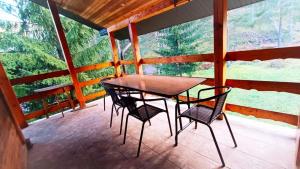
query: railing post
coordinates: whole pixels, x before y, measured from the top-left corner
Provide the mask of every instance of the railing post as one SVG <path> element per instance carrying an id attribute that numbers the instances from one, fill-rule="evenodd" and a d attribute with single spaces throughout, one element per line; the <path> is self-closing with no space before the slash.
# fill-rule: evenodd
<path id="1" fill-rule="evenodd" d="M 77 76 L 70 52 L 67 42 L 64 32 L 63 27 L 61 23 L 57 7 L 54 1 L 52 0 L 47 0 L 48 4 L 48 6 L 50 10 L 57 35 L 61 48 L 63 51 L 64 57 L 66 61 L 73 83 L 75 89 L 75 93 L 80 105 L 80 108 L 84 108 L 85 106 L 85 101 Z"/>
<path id="2" fill-rule="evenodd" d="M 134 60 L 136 72 L 138 74 L 143 74 L 142 65 L 140 62 L 141 60 L 140 50 L 138 36 L 137 32 L 136 25 L 135 23 L 129 23 L 129 25 L 128 25 L 130 37 L 133 50 Z"/>
<path id="3" fill-rule="evenodd" d="M 114 64 L 115 72 L 115 76 L 118 77 L 121 75 L 121 71 L 119 62 L 118 53 L 118 49 L 114 35 L 114 33 L 112 32 L 107 33 L 109 34 L 109 36 L 111 47 L 113 60 Z"/>
<path id="4" fill-rule="evenodd" d="M 214 72 L 215 86 L 224 86 L 226 82 L 226 63 L 225 59 L 227 51 L 227 7 L 228 3 L 227 0 L 214 0 L 213 3 L 213 10 L 214 8 L 213 14 L 213 18 L 214 24 L 213 22 L 214 28 Z M 215 94 L 218 94 L 223 91 L 220 90 L 217 90 L 216 89 Z"/>
<path id="5" fill-rule="evenodd" d="M 21 128 L 24 128 L 28 126 L 27 121 L 26 123 L 25 117 L 21 108 L 18 100 L 14 91 L 13 90 L 12 86 L 1 63 L 0 64 L 0 89 L 3 93 L 4 97 L 6 98 L 8 107 L 12 113 L 13 118 L 15 123 Z M 21 135 L 23 140 L 24 140 L 22 134 Z M 16 131 L 19 133 L 20 135 L 20 131 Z"/>

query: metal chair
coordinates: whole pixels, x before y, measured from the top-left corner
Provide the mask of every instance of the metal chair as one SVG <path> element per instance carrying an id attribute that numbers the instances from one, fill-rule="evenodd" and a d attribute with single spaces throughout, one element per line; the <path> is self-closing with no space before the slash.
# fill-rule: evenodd
<path id="1" fill-rule="evenodd" d="M 101 83 L 105 90 L 111 97 L 113 103 L 112 106 L 111 111 L 110 128 L 112 127 L 113 112 L 115 108 L 115 110 L 118 117 L 119 113 L 119 109 L 122 109 L 121 123 L 120 128 L 120 136 L 122 132 L 123 119 L 125 107 L 125 103 L 123 101 L 120 97 L 120 95 L 124 94 L 125 92 L 126 96 L 128 94 L 127 91 L 121 91 L 122 89 L 115 88 L 111 86 L 107 85 L 102 81 Z M 118 105 L 118 109 L 117 107 Z"/>
<path id="2" fill-rule="evenodd" d="M 162 112 L 165 112 L 167 115 L 169 126 L 170 132 L 172 137 L 172 130 L 169 115 L 166 100 L 162 98 L 154 99 L 144 99 L 144 97 L 145 96 L 141 95 L 141 99 L 131 97 L 127 97 L 121 96 L 122 100 L 123 100 L 129 112 L 126 118 L 125 128 L 125 132 L 124 137 L 123 144 L 125 144 L 126 138 L 127 128 L 128 124 L 128 120 L 129 116 L 131 116 L 143 122 L 140 137 L 138 148 L 137 157 L 139 157 L 141 144 L 143 136 L 144 127 L 145 123 L 158 114 Z M 153 101 L 164 101 L 165 107 L 165 109 L 163 109 L 147 104 L 146 103 L 146 102 L 150 102 Z M 144 103 L 141 106 L 137 107 L 137 102 L 139 102 L 139 101 Z"/>
<path id="3" fill-rule="evenodd" d="M 179 117 L 181 118 L 183 117 L 191 119 L 197 123 L 198 122 L 203 124 L 206 125 L 209 129 L 213 138 L 216 147 L 220 158 L 222 162 L 222 166 L 225 166 L 225 164 L 215 136 L 213 130 L 210 125 L 216 119 L 221 115 L 224 115 L 226 123 L 230 132 L 235 147 L 237 147 L 236 141 L 235 139 L 229 123 L 226 115 L 222 110 L 226 100 L 228 94 L 231 90 L 231 88 L 226 86 L 222 86 L 220 87 L 214 87 L 210 88 L 202 89 L 198 91 L 198 99 L 193 101 L 185 102 L 180 102 L 176 105 L 176 109 L 175 111 L 179 113 Z M 214 89 L 222 90 L 220 89 L 225 89 L 225 91 L 220 94 L 210 97 L 202 99 L 200 99 L 200 95 L 202 91 L 216 90 Z M 180 113 L 180 104 L 197 104 L 182 113 Z M 203 105 L 201 105 L 201 102 L 210 101 L 215 99 L 215 104 L 213 108 Z M 179 130 L 176 134 L 176 144 L 174 145 L 177 145 L 177 139 L 178 139 L 177 135 L 186 128 L 188 127 L 186 125 L 183 129 Z"/>

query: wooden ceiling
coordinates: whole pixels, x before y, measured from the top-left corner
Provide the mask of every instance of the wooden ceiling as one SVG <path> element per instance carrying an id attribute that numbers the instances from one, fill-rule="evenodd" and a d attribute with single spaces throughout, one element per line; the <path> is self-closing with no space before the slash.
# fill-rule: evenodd
<path id="1" fill-rule="evenodd" d="M 148 18 L 174 8 L 175 6 L 174 0 L 54 0 L 58 6 L 95 24 L 102 27 L 107 28 L 111 31 L 117 30 L 127 26 L 128 22 L 137 22 Z M 176 6 L 184 4 L 190 1 L 188 0 L 176 0 Z"/>

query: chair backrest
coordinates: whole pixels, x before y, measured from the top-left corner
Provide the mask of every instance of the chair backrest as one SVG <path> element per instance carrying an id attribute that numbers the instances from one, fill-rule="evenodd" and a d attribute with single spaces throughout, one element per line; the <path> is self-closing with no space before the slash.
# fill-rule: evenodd
<path id="1" fill-rule="evenodd" d="M 112 101 L 115 103 L 120 103 L 120 100 L 118 94 L 116 92 L 115 88 L 112 86 L 108 85 L 104 83 L 103 82 L 107 80 L 112 79 L 112 76 L 111 78 L 109 77 L 110 78 L 105 78 L 100 81 L 101 86 L 102 85 L 106 92 L 107 93 L 111 96 Z"/>
<path id="2" fill-rule="evenodd" d="M 121 96 L 121 98 L 128 110 L 130 114 L 136 114 L 134 115 L 139 116 L 139 114 L 137 108 L 137 104 L 135 98 L 134 98 L 130 96 Z"/>
<path id="3" fill-rule="evenodd" d="M 208 122 L 211 122 L 222 113 L 223 108 L 226 101 L 227 96 L 228 94 L 231 90 L 231 88 L 226 86 L 223 87 L 219 87 L 226 89 L 220 94 L 215 96 L 215 104 L 213 112 L 210 118 L 210 121 Z"/>

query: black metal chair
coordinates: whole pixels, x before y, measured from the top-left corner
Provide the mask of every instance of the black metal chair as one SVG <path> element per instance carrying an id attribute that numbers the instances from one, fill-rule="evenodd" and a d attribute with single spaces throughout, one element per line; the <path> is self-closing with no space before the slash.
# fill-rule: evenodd
<path id="1" fill-rule="evenodd" d="M 104 88 L 107 94 L 108 93 L 110 95 L 113 103 L 112 104 L 111 112 L 110 127 L 111 129 L 112 125 L 113 114 L 114 108 L 118 117 L 119 113 L 119 109 L 122 109 L 121 119 L 120 132 L 120 136 L 122 132 L 123 119 L 125 107 L 126 107 L 124 102 L 123 101 L 120 97 L 121 95 L 125 95 L 129 96 L 130 91 L 126 90 L 122 90 L 122 89 L 111 86 L 104 83 L 103 82 L 105 81 L 102 81 L 101 84 Z M 118 109 L 117 107 L 118 105 Z"/>
<path id="2" fill-rule="evenodd" d="M 179 118 L 185 117 L 191 119 L 197 123 L 198 122 L 203 124 L 207 126 L 209 129 L 213 138 L 216 147 L 220 158 L 222 162 L 222 166 L 225 166 L 225 164 L 215 136 L 213 130 L 210 125 L 216 119 L 221 115 L 224 115 L 225 119 L 227 125 L 233 140 L 235 147 L 237 147 L 236 141 L 227 118 L 226 114 L 222 111 L 228 94 L 231 90 L 231 88 L 226 86 L 223 86 L 219 87 L 214 87 L 210 88 L 202 89 L 198 91 L 198 99 L 196 100 L 191 101 L 187 102 L 179 102 L 176 106 L 176 113 L 178 112 L 179 114 Z M 202 91 L 216 90 L 214 89 L 221 90 L 226 90 L 220 94 L 206 98 L 202 99 L 200 99 L 200 95 Z M 188 109 L 182 113 L 180 113 L 180 104 L 192 104 L 196 104 L 196 105 Z M 201 105 L 201 102 L 210 101 L 215 99 L 215 104 L 213 108 L 203 105 Z M 186 125 L 183 129 L 179 130 L 176 134 L 176 144 L 174 145 L 177 145 L 177 135 L 187 127 Z"/>
<path id="3" fill-rule="evenodd" d="M 129 116 L 131 116 L 143 122 L 140 137 L 138 148 L 137 157 L 139 157 L 141 144 L 143 136 L 144 127 L 145 123 L 158 114 L 162 112 L 166 112 L 168 120 L 170 132 L 172 137 L 172 130 L 169 116 L 167 104 L 165 99 L 161 98 L 155 99 L 144 99 L 144 97 L 145 96 L 141 95 L 141 99 L 136 98 L 132 97 L 127 97 L 121 96 L 121 97 L 125 104 L 129 112 L 126 118 L 125 128 L 125 132 L 124 137 L 123 144 L 125 144 L 126 138 L 127 128 L 128 124 L 128 120 Z M 156 107 L 152 105 L 146 104 L 146 102 L 150 102 L 153 101 L 164 101 L 165 107 L 165 109 L 162 109 L 158 107 Z M 142 105 L 138 107 L 137 104 L 139 101 L 144 103 Z"/>

